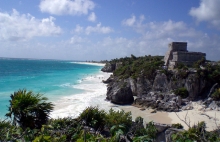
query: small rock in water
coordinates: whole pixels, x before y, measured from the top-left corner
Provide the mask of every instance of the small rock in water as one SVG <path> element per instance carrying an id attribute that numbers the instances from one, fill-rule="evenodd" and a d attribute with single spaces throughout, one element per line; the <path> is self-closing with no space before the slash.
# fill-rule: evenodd
<path id="1" fill-rule="evenodd" d="M 150 113 L 156 113 L 158 111 L 154 110 Z"/>
<path id="2" fill-rule="evenodd" d="M 146 109 L 144 108 L 139 109 L 142 111 L 143 111 Z"/>

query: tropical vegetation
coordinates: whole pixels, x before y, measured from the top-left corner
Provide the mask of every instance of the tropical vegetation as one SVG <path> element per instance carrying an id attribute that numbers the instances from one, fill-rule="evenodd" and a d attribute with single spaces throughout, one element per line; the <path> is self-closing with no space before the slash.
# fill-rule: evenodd
<path id="1" fill-rule="evenodd" d="M 143 118 L 136 120 L 139 125 L 136 126 L 132 121 L 131 112 L 117 111 L 111 109 L 107 112 L 96 107 L 89 107 L 84 110 L 77 118 L 67 118 L 49 119 L 49 114 L 53 108 L 53 104 L 50 102 L 46 102 L 47 98 L 42 96 L 41 94 L 36 94 L 31 91 L 23 90 L 19 90 L 11 95 L 9 111 L 6 116 L 11 119 L 7 120 L 0 120 L 0 141 L 22 141 L 45 142 L 64 142 L 68 141 L 79 142 L 89 141 L 112 142 L 116 142 L 124 138 L 126 134 L 130 134 L 132 139 L 149 140 L 153 141 L 154 137 L 155 139 L 156 130 L 152 122 L 148 124 L 149 126 L 145 128 L 143 126 Z M 137 130 L 141 127 L 142 132 L 134 131 L 130 128 Z"/>
<path id="2" fill-rule="evenodd" d="M 140 76 L 144 76 L 149 79 L 153 79 L 156 74 L 156 70 L 161 69 L 162 71 L 164 63 L 162 60 L 164 58 L 161 56 L 150 56 L 152 55 L 140 57 L 136 57 L 133 55 L 130 56 L 132 57 L 127 57 L 118 59 L 114 59 L 109 62 L 109 63 L 113 64 L 117 63 L 121 64 L 119 66 L 113 73 L 115 76 L 119 76 L 121 78 L 127 78 L 131 76 L 131 77 L 136 78 Z"/>
<path id="3" fill-rule="evenodd" d="M 47 98 L 40 94 L 36 94 L 31 91 L 23 90 L 19 90 L 11 95 L 9 111 L 6 116 L 11 119 L 4 120 L 0 120 L 0 142 L 7 142 L 11 141 L 18 142 L 28 141 L 39 142 L 105 142 L 122 142 L 126 139 L 135 142 L 154 142 L 158 133 L 157 129 L 153 122 L 150 122 L 144 126 L 143 117 L 138 117 L 132 122 L 132 117 L 130 112 L 120 111 L 116 111 L 111 109 L 107 112 L 96 107 L 89 107 L 84 110 L 77 118 L 63 118 L 53 119 L 49 117 L 49 115 L 53 108 L 53 104 L 51 102 L 47 102 Z M 201 122 L 196 125 L 188 129 L 190 130 L 184 130 L 180 132 L 172 134 L 172 140 L 180 142 L 207 141 L 220 141 L 220 135 L 218 127 L 215 131 L 207 132 L 206 129 L 205 122 Z M 181 129 L 183 128 L 181 124 L 173 124 L 171 127 Z"/>
<path id="4" fill-rule="evenodd" d="M 6 115 L 6 116 L 11 118 L 13 123 L 15 126 L 19 126 L 24 129 L 29 128 L 33 129 L 34 128 L 41 128 L 43 124 L 46 124 L 47 120 L 48 122 L 49 114 L 53 109 L 53 105 L 52 103 L 48 103 L 45 101 L 49 100 L 45 97 L 42 97 L 42 95 L 38 93 L 39 94 L 35 94 L 31 91 L 28 91 L 24 89 L 25 90 L 20 90 L 16 92 L 9 97 L 11 97 L 9 111 Z"/>
<path id="5" fill-rule="evenodd" d="M 135 57 L 135 56 L 131 54 L 131 57 L 126 57 L 117 59 L 117 58 L 110 61 L 109 62 L 111 65 L 115 64 L 116 68 L 113 72 L 114 76 L 120 79 L 125 79 L 131 77 L 135 79 L 139 77 L 143 77 L 149 79 L 147 80 L 152 81 L 154 80 L 157 73 L 158 72 L 165 73 L 168 77 L 173 75 L 172 74 L 169 70 L 168 71 L 164 65 L 163 56 L 151 56 L 151 55 L 139 57 Z M 202 78 L 208 82 L 209 82 L 210 87 L 215 84 L 220 84 L 220 62 L 213 62 L 209 61 L 204 58 L 201 59 L 196 62 L 195 62 L 193 66 L 188 66 L 182 63 L 179 63 L 174 70 L 176 70 L 177 74 L 177 78 L 171 77 L 169 78 L 172 79 L 180 78 L 184 79 L 188 77 L 190 71 L 191 71 L 196 73 L 196 77 L 201 78 Z M 178 88 L 172 91 L 177 95 L 181 96 L 183 98 L 187 98 L 189 94 L 186 88 Z M 211 97 L 215 100 L 220 100 L 220 86 L 209 96 Z"/>
<path id="6" fill-rule="evenodd" d="M 125 141 L 125 139 L 135 142 L 150 142 L 155 141 L 158 131 L 153 122 L 150 122 L 144 126 L 144 122 L 142 117 L 138 117 L 132 122 L 132 117 L 130 112 L 118 111 L 111 109 L 107 112 L 96 107 L 88 107 L 76 118 L 69 118 L 71 117 L 54 119 L 50 118 L 50 113 L 53 109 L 53 104 L 45 97 L 42 94 L 24 90 L 19 90 L 11 94 L 9 103 L 8 112 L 6 115 L 8 119 L 4 120 L 0 120 L 0 142 L 22 141 L 45 142 L 112 142 Z M 131 57 L 127 57 L 118 59 L 113 59 L 108 63 L 117 64 L 117 69 L 112 73 L 119 78 L 129 78 L 127 77 L 137 78 L 141 76 L 148 78 L 149 80 L 153 80 L 158 70 L 168 75 L 169 71 L 164 68 L 163 56 L 150 56 L 136 57 L 132 54 Z M 202 142 L 211 141 L 209 142 L 220 141 L 220 129 L 216 124 L 216 129 L 210 132 L 206 131 L 206 126 L 205 122 L 201 122 L 187 129 L 172 134 L 171 137 L 172 141 L 179 142 L 193 142 L 195 141 Z M 217 83 L 220 84 L 220 62 L 208 62 L 203 58 L 194 64 L 193 68 L 198 76 L 204 78 L 213 84 Z M 176 69 L 179 73 L 179 76 L 184 78 L 188 76 L 188 71 L 192 68 L 183 64 L 179 64 Z M 184 98 L 188 97 L 188 92 L 186 88 L 178 88 L 173 91 L 175 94 Z M 216 88 L 210 96 L 215 100 L 220 100 L 220 88 Z M 172 124 L 171 128 L 183 129 L 182 124 L 176 123 L 178 124 Z"/>
<path id="7" fill-rule="evenodd" d="M 182 98 L 186 98 L 190 95 L 189 94 L 186 88 L 182 87 L 183 88 L 179 88 L 173 91 L 175 95 L 176 94 L 178 96 L 180 96 Z"/>

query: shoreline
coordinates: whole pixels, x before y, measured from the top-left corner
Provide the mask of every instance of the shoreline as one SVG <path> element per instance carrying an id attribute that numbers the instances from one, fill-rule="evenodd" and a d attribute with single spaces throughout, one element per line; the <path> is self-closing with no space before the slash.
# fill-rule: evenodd
<path id="1" fill-rule="evenodd" d="M 63 97 L 59 100 L 55 102 L 55 106 L 54 111 L 50 114 L 51 118 L 56 118 L 71 117 L 75 118 L 85 109 L 90 106 L 97 106 L 102 109 L 108 112 L 111 108 L 115 110 L 123 110 L 126 112 L 131 112 L 132 120 L 135 120 L 136 117 L 141 116 L 144 120 L 145 124 L 151 121 L 156 122 L 154 123 L 168 124 L 181 123 L 184 127 L 184 129 L 188 129 L 188 126 L 182 121 L 178 118 L 185 119 L 189 122 L 191 127 L 199 122 L 204 121 L 206 122 L 207 130 L 211 131 L 217 128 L 220 124 L 220 111 L 210 110 L 202 110 L 202 106 L 197 102 L 193 102 L 194 110 L 182 111 L 176 113 L 174 112 L 166 112 L 158 111 L 155 113 L 150 113 L 155 110 L 149 108 L 143 109 L 137 106 L 127 105 L 117 105 L 105 100 L 106 96 L 107 89 L 107 85 L 101 81 L 109 78 L 112 73 L 108 73 L 100 71 L 99 72 L 89 77 L 81 79 L 84 81 L 77 87 L 86 91 L 81 94 L 77 94 Z M 76 63 L 81 64 L 85 64 L 103 66 L 106 64 L 100 63 L 78 62 Z"/>
<path id="2" fill-rule="evenodd" d="M 107 111 L 112 108 L 115 110 L 119 110 L 118 106 L 113 104 L 108 101 L 105 101 L 107 89 L 107 85 L 102 82 L 102 80 L 107 80 L 105 79 L 109 78 L 112 73 L 107 73 L 100 71 L 99 70 L 96 74 L 90 75 L 82 79 L 82 82 L 72 87 L 84 90 L 84 92 L 79 94 L 75 94 L 67 96 L 62 96 L 64 97 L 59 98 L 59 100 L 53 102 L 55 106 L 54 105 L 54 110 L 51 112 L 50 117 L 53 118 L 59 118 L 70 117 L 74 118 L 78 117 L 80 113 L 88 107 L 93 105 L 93 107 L 98 106 L 100 110 L 101 109 Z"/>
<path id="3" fill-rule="evenodd" d="M 86 62 L 72 62 L 70 63 L 81 64 L 91 65 L 98 66 L 103 66 L 104 68 L 105 64 L 106 63 L 100 63 Z"/>

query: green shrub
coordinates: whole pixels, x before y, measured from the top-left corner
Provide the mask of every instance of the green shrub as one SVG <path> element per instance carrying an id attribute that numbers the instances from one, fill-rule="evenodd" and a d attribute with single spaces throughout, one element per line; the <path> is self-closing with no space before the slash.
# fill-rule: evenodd
<path id="1" fill-rule="evenodd" d="M 186 131 L 176 133 L 171 136 L 173 141 L 184 142 L 192 142 L 196 141 L 201 142 L 207 142 L 205 141 L 211 142 L 215 142 L 220 141 L 220 136 L 218 131 L 220 130 L 215 131 L 211 131 L 211 132 L 206 131 L 206 125 L 204 121 L 203 121 L 201 122 L 200 122 L 196 125 L 195 125 L 187 130 L 184 130 Z"/>
<path id="2" fill-rule="evenodd" d="M 203 122 L 199 122 L 196 126 L 195 124 L 194 126 L 189 128 L 189 129 L 182 132 L 177 132 L 179 133 L 172 134 L 172 136 L 171 136 L 173 141 L 184 142 L 195 142 L 193 141 L 203 142 L 208 141 L 209 138 L 215 139 L 219 139 L 219 136 L 214 138 L 214 137 L 213 133 L 209 132 L 208 132 L 205 130 L 206 128 L 205 122 L 201 121 Z"/>
<path id="3" fill-rule="evenodd" d="M 157 138 L 156 137 L 157 130 L 153 122 L 152 121 L 150 122 L 146 125 L 146 132 L 149 137 L 149 138 L 153 139 Z"/>
<path id="4" fill-rule="evenodd" d="M 204 57 L 203 58 L 194 63 L 193 66 L 195 68 L 200 68 L 200 64 L 201 65 L 205 64 L 206 60 Z"/>
<path id="5" fill-rule="evenodd" d="M 175 90 L 174 89 L 174 94 L 175 94 L 181 97 L 182 98 L 187 98 L 189 95 L 188 90 L 186 88 L 182 87 L 183 88 L 179 88 Z"/>
<path id="6" fill-rule="evenodd" d="M 177 68 L 180 69 L 188 70 L 188 68 L 185 64 L 181 63 L 178 63 Z"/>
<path id="7" fill-rule="evenodd" d="M 217 90 L 212 94 L 211 95 L 212 98 L 217 101 L 218 100 L 220 100 L 220 88 L 217 88 L 219 89 L 215 89 Z"/>
<path id="8" fill-rule="evenodd" d="M 35 128 L 40 129 L 43 124 L 46 124 L 49 118 L 49 114 L 53 109 L 53 104 L 50 102 L 45 102 L 49 99 L 48 98 L 41 96 L 43 95 L 38 93 L 36 94 L 31 91 L 28 91 L 24 89 L 25 90 L 20 90 L 11 94 L 11 95 L 10 105 L 8 109 L 10 111 L 5 115 L 8 117 L 12 118 L 13 122 L 13 124 L 17 124 L 23 128 L 24 129 L 29 128 L 33 129 Z"/>
<path id="9" fill-rule="evenodd" d="M 136 117 L 135 121 L 135 125 L 133 125 L 131 130 L 135 137 L 143 136 L 147 134 L 147 132 L 145 128 L 144 127 L 143 122 L 143 118 L 139 116 L 140 117 Z"/>
<path id="10" fill-rule="evenodd" d="M 51 126 L 52 130 L 53 134 L 54 132 L 57 137 L 65 136 L 67 141 L 75 141 L 78 137 L 79 139 L 80 133 L 80 132 L 83 128 L 80 124 L 80 122 L 74 119 L 70 118 L 60 118 L 56 119 L 53 119 L 49 120 L 48 125 Z M 51 131 L 51 130 L 47 130 L 50 131 Z"/>
<path id="11" fill-rule="evenodd" d="M 95 129 L 96 130 L 100 129 L 101 130 L 103 129 L 105 124 L 106 118 L 106 112 L 103 110 L 101 110 L 97 107 L 90 107 L 86 108 L 81 114 L 80 113 L 79 120 L 83 120 L 85 123 L 85 125 L 89 126 Z"/>
<path id="12" fill-rule="evenodd" d="M 171 127 L 179 129 L 183 129 L 183 126 L 179 123 L 175 123 L 177 124 L 172 124 L 172 126 Z"/>
<path id="13" fill-rule="evenodd" d="M 0 141 L 4 141 L 13 137 L 10 132 L 14 130 L 16 130 L 14 126 L 13 127 L 9 121 L 4 121 L 0 120 Z"/>
<path id="14" fill-rule="evenodd" d="M 40 131 L 38 131 L 35 135 L 33 142 L 65 142 L 67 141 L 66 136 L 65 134 L 61 134 L 57 135 L 53 129 L 54 128 L 49 125 L 43 125 Z"/>
<path id="15" fill-rule="evenodd" d="M 218 68 L 217 67 L 214 71 L 209 74 L 209 78 L 214 82 L 217 83 L 215 82 L 220 83 L 220 69 Z"/>
<path id="16" fill-rule="evenodd" d="M 98 141 L 102 142 L 106 142 L 101 139 L 104 139 L 100 136 L 94 135 L 95 134 L 86 133 L 84 130 L 83 132 L 82 130 L 81 135 L 76 141 L 77 142 L 100 142 Z"/>
<path id="17" fill-rule="evenodd" d="M 143 124 L 143 118 L 141 116 L 137 116 L 139 117 L 136 117 L 135 122 L 136 123 Z"/>
<path id="18" fill-rule="evenodd" d="M 152 142 L 155 141 L 156 136 L 157 132 L 157 130 L 154 124 L 152 123 L 154 122 L 149 122 L 146 126 L 146 128 L 141 128 L 140 131 L 139 130 L 137 134 L 136 132 L 134 139 L 133 137 L 133 142 L 146 142 L 144 141 L 148 142 Z"/>
<path id="19" fill-rule="evenodd" d="M 180 78 L 187 78 L 189 73 L 188 70 L 183 69 L 179 69 L 178 72 L 178 76 L 179 74 Z"/>
<path id="20" fill-rule="evenodd" d="M 121 62 L 122 64 L 122 66 L 121 66 L 115 70 L 113 74 L 118 77 L 123 79 L 131 77 L 135 79 L 136 78 L 140 76 L 144 76 L 149 79 L 153 79 L 156 74 L 156 71 L 162 69 L 162 67 L 164 64 L 164 62 L 162 60 L 163 57 L 159 56 L 152 56 L 148 55 L 150 56 L 138 57 L 136 57 L 132 56 L 131 58 L 127 57 L 118 59 L 113 59 L 115 60 L 110 61 L 110 63 L 114 63 Z"/>
<path id="21" fill-rule="evenodd" d="M 106 124 L 110 129 L 111 127 L 117 125 L 115 126 L 124 125 L 126 128 L 127 131 L 130 127 L 132 123 L 132 119 L 131 112 L 124 112 L 124 110 L 118 111 L 116 111 L 112 109 L 110 109 L 108 114 L 107 115 L 106 120 Z"/>

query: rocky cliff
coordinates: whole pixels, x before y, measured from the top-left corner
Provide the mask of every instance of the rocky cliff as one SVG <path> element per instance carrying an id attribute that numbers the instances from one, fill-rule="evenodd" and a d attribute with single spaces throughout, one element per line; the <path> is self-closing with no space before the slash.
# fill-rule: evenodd
<path id="1" fill-rule="evenodd" d="M 116 68 L 117 62 L 113 64 L 109 63 L 103 69 L 111 68 L 113 73 L 111 77 L 104 82 L 108 84 L 107 95 L 107 99 L 114 103 L 119 104 L 129 104 L 133 103 L 133 105 L 144 108 L 149 107 L 159 110 L 168 111 L 177 111 L 180 109 L 190 109 L 190 101 L 192 101 L 207 98 L 211 88 L 218 80 L 209 77 L 214 73 L 209 72 L 205 69 L 197 68 L 184 68 L 172 70 L 168 70 L 162 67 L 162 63 L 159 64 L 151 61 L 153 57 L 143 57 L 138 59 L 128 59 L 120 61 L 120 67 Z M 158 65 L 153 67 L 149 64 L 144 63 L 149 62 Z M 138 63 L 139 66 L 135 65 L 138 60 L 143 61 Z M 146 59 L 150 58 L 149 60 L 143 60 Z M 137 95 L 136 99 L 133 98 Z"/>

